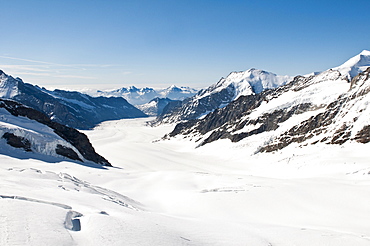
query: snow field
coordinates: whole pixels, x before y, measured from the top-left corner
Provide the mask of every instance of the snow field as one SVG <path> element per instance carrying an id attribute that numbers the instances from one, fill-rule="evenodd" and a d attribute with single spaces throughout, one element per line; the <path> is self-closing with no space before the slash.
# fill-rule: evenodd
<path id="1" fill-rule="evenodd" d="M 197 143 L 179 138 L 172 140 L 158 141 L 162 136 L 172 130 L 171 126 L 150 127 L 145 125 L 146 118 L 105 122 L 90 131 L 85 131 L 97 151 L 112 163 L 113 168 L 88 167 L 72 162 L 47 163 L 40 160 L 21 160 L 0 154 L 0 196 L 15 196 L 28 198 L 24 200 L 0 198 L 0 245 L 26 244 L 31 245 L 225 245 L 282 245 L 370 245 L 370 196 L 370 171 L 368 146 L 356 143 L 347 143 L 341 146 L 317 145 L 302 147 L 291 145 L 281 151 L 254 155 L 253 138 L 235 143 L 222 140 L 194 149 Z M 69 211 L 80 212 L 81 231 L 66 230 L 65 221 Z M 55 204 L 67 206 L 63 208 Z"/>

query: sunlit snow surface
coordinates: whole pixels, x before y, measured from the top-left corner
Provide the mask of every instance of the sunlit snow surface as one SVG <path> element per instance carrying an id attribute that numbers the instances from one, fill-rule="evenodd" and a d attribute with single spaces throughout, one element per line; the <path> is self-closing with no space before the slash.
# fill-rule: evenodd
<path id="1" fill-rule="evenodd" d="M 170 126 L 149 127 L 145 125 L 145 119 L 132 119 L 104 123 L 90 131 L 86 131 L 96 150 L 110 161 L 115 168 L 88 167 L 71 162 L 48 163 L 38 160 L 27 159 L 21 160 L 0 154 L 0 245 L 247 245 L 260 246 L 279 245 L 283 246 L 296 245 L 370 245 L 370 180 L 369 145 L 347 143 L 341 146 L 319 145 L 301 147 L 289 146 L 280 152 L 252 155 L 252 147 L 242 141 L 236 144 L 224 139 L 194 150 L 194 142 L 186 140 L 156 141 L 172 130 Z M 78 222 L 81 227 L 74 226 Z"/>

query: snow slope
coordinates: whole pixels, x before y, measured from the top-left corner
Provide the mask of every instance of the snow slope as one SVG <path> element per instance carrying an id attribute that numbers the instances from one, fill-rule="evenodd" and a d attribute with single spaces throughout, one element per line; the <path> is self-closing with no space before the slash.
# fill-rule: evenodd
<path id="1" fill-rule="evenodd" d="M 24 150 L 16 149 L 12 147 L 7 144 L 4 138 L 0 139 L 0 147 L 1 145 L 0 153 L 2 154 L 21 157 L 22 156 L 33 156 L 38 157 L 38 155 L 44 156 L 43 159 L 48 158 L 51 160 L 53 159 L 49 157 L 55 157 L 56 160 L 64 158 L 56 153 L 57 145 L 62 145 L 72 149 L 78 154 L 80 159 L 85 160 L 79 153 L 77 149 L 69 143 L 56 134 L 54 130 L 45 125 L 35 121 L 29 119 L 25 117 L 18 117 L 11 115 L 8 111 L 3 108 L 0 108 L 0 136 L 4 136 L 4 133 L 11 133 L 19 137 L 22 137 L 30 141 L 32 148 L 32 154 L 28 153 L 29 154 L 24 153 Z"/>
<path id="2" fill-rule="evenodd" d="M 285 84 L 293 79 L 293 77 L 287 76 L 281 76 L 265 71 L 253 68 L 242 72 L 233 72 L 229 74 L 226 78 L 222 78 L 219 82 L 213 85 L 197 95 L 196 98 L 202 98 L 219 92 L 229 87 L 233 87 L 235 91 L 232 100 L 234 100 L 241 96 L 245 95 L 249 95 L 254 93 L 258 94 L 265 90 L 275 88 Z"/>
<path id="3" fill-rule="evenodd" d="M 370 64 L 370 51 L 364 49 L 361 53 L 351 58 L 347 61 L 341 65 L 331 69 L 333 70 L 337 70 L 343 75 L 347 76 L 349 80 L 351 79 L 361 72 L 365 71 L 368 66 L 369 68 Z"/>
<path id="4" fill-rule="evenodd" d="M 171 126 L 148 127 L 144 119 L 131 119 L 103 123 L 91 131 L 85 131 L 98 151 L 108 158 L 116 168 L 90 168 L 65 161 L 53 164 L 37 160 L 22 160 L 0 154 L 0 209 L 0 245 L 176 245 L 251 245 L 258 246 L 279 245 L 283 246 L 298 245 L 349 245 L 369 245 L 370 197 L 369 153 L 367 144 L 347 143 L 341 146 L 316 145 L 299 148 L 291 146 L 281 151 L 251 155 L 241 143 L 231 143 L 224 139 L 194 150 L 192 143 L 185 139 L 166 141 L 156 141 L 171 130 Z"/>
<path id="5" fill-rule="evenodd" d="M 265 90 L 275 88 L 285 84 L 293 78 L 289 76 L 279 76 L 275 74 L 261 70 L 255 69 L 250 69 L 243 72 L 232 72 L 225 78 L 221 78 L 220 81 L 212 85 L 205 89 L 201 90 L 195 95 L 189 98 L 185 99 L 182 103 L 164 110 L 153 123 L 155 125 L 173 123 L 196 119 L 203 117 L 216 109 L 224 107 L 241 96 L 258 94 Z"/>
<path id="6" fill-rule="evenodd" d="M 18 82 L 21 82 L 21 80 L 17 78 L 17 79 L 12 78 L 14 77 L 8 76 L 1 70 L 0 71 L 0 98 L 12 98 L 19 94 L 18 87 Z"/>
<path id="7" fill-rule="evenodd" d="M 177 124 L 173 131 L 165 137 L 186 138 L 193 142 L 195 146 L 201 146 L 222 139 L 228 139 L 233 142 L 243 141 L 247 145 L 254 146 L 253 152 L 273 151 L 284 148 L 290 144 L 298 144 L 302 146 L 319 143 L 336 144 L 342 144 L 347 141 L 354 141 L 365 143 L 370 141 L 369 105 L 370 99 L 370 66 L 364 71 L 357 75 L 349 82 L 347 75 L 337 70 L 328 70 L 319 74 L 306 77 L 300 76 L 295 77 L 293 81 L 283 86 L 255 95 L 251 94 L 240 98 L 232 102 L 222 109 L 216 110 L 203 118 Z"/>

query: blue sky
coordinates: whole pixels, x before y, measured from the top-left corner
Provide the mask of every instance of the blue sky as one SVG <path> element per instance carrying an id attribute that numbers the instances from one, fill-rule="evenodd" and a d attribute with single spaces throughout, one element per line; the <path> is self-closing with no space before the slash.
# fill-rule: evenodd
<path id="1" fill-rule="evenodd" d="M 21 77 L 24 81 L 48 87 L 86 85 L 99 87 L 106 86 L 117 87 L 130 85 L 160 87 L 175 84 L 180 86 L 205 87 L 218 81 L 220 77 L 226 76 L 232 71 L 240 71 L 255 68 L 266 70 L 281 75 L 295 75 L 324 70 L 338 65 L 365 49 L 370 49 L 370 33 L 367 26 L 370 22 L 368 11 L 368 0 L 364 1 L 278 1 L 262 0 L 258 1 L 240 0 L 182 0 L 178 1 L 146 0 L 72 0 L 57 1 L 43 0 L 0 0 L 1 6 L 0 67 L 3 71 L 16 77 Z"/>

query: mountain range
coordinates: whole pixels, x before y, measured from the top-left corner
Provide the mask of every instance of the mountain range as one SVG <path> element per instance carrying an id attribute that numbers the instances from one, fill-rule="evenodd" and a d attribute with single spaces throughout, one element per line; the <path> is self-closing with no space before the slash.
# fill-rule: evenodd
<path id="1" fill-rule="evenodd" d="M 336 144 L 342 144 L 348 141 L 354 141 L 365 143 L 370 142 L 370 107 L 368 107 L 370 100 L 370 52 L 365 50 L 342 65 L 314 75 L 306 76 L 297 76 L 291 82 L 271 90 L 241 96 L 223 108 L 217 109 L 201 119 L 194 119 L 177 124 L 174 130 L 164 138 L 171 138 L 176 137 L 192 139 L 198 147 L 221 139 L 228 139 L 234 142 L 242 141 L 245 145 L 253 146 L 255 153 L 279 150 L 291 144 L 296 144 L 300 146 L 319 143 Z"/>
<path id="2" fill-rule="evenodd" d="M 138 88 L 134 86 L 131 86 L 127 88 L 125 87 L 113 90 L 88 90 L 84 92 L 88 94 L 95 97 L 99 96 L 110 97 L 122 97 L 126 99 L 130 103 L 134 105 L 140 105 L 145 104 L 149 102 L 155 98 L 167 98 L 173 100 L 183 100 L 196 94 L 198 90 L 188 87 L 178 87 L 173 85 L 164 89 L 155 89 L 147 87 L 143 88 Z"/>
<path id="3" fill-rule="evenodd" d="M 365 143 L 370 140 L 369 133 L 370 125 L 368 111 L 370 84 L 370 52 L 365 50 L 341 65 L 323 72 L 304 76 L 291 77 L 278 75 L 254 68 L 243 72 L 233 72 L 213 85 L 181 101 L 158 97 L 136 108 L 121 96 L 93 97 L 83 93 L 59 90 L 50 91 L 24 82 L 19 78 L 14 78 L 0 70 L 0 93 L 2 113 L 2 138 L 10 146 L 53 156 L 63 156 L 75 160 L 92 160 L 97 163 L 110 164 L 103 157 L 86 157 L 83 153 L 87 151 L 73 144 L 75 140 L 67 139 L 64 132 L 70 132 L 66 135 L 80 136 L 74 128 L 89 129 L 103 121 L 127 118 L 134 118 L 159 115 L 151 124 L 155 125 L 171 123 L 177 123 L 173 131 L 165 136 L 164 139 L 179 138 L 192 139 L 199 147 L 221 139 L 228 139 L 234 142 L 241 142 L 254 146 L 256 152 L 268 152 L 278 150 L 294 143 L 301 145 L 313 144 L 321 142 L 331 144 L 341 144 L 348 141 L 354 141 Z M 115 92 L 120 94 L 147 96 L 157 94 L 153 89 L 132 87 L 128 89 L 121 88 Z M 163 95 L 189 96 L 196 91 L 189 88 L 171 86 L 162 92 Z M 30 123 L 13 117 L 25 116 L 47 126 L 38 126 L 32 131 L 27 130 Z M 85 139 L 88 152 L 95 153 L 89 141 Z M 45 136 L 48 140 L 41 140 L 36 136 Z M 32 112 L 23 115 L 19 110 Z M 14 127 L 8 127 L 9 122 L 13 122 Z M 51 142 L 47 146 L 44 142 Z"/>
<path id="4" fill-rule="evenodd" d="M 216 83 L 205 89 L 201 90 L 195 95 L 184 100 L 180 103 L 176 102 L 169 104 L 157 118 L 156 120 L 152 122 L 155 125 L 166 123 L 175 123 L 199 118 L 217 109 L 225 106 L 241 96 L 247 95 L 258 94 L 265 90 L 275 88 L 285 84 L 293 79 L 291 76 L 280 76 L 266 71 L 255 69 L 250 69 L 243 72 L 231 72 L 226 78 L 222 78 Z"/>
<path id="5" fill-rule="evenodd" d="M 291 78 L 278 76 L 256 69 L 231 74 L 214 85 L 183 101 L 159 98 L 140 106 L 143 111 L 153 115 L 182 109 L 184 114 L 195 117 L 172 118 L 177 124 L 164 124 L 157 127 L 149 127 L 146 118 L 103 122 L 93 129 L 82 132 L 56 121 L 74 122 L 79 113 L 88 119 L 105 108 L 108 114 L 115 111 L 119 101 L 129 104 L 123 97 L 94 99 L 82 93 L 56 90 L 51 91 L 24 83 L 1 72 L 0 101 L 0 245 L 132 245 L 252 245 L 256 246 L 277 245 L 348 245 L 369 246 L 370 169 L 368 147 L 370 140 L 370 52 L 364 51 L 342 65 L 322 72 Z M 18 100 L 51 112 L 63 111 L 48 115 Z M 95 146 L 108 160 L 96 153 L 87 135 Z M 86 121 L 80 120 L 81 126 L 87 127 Z M 124 111 L 116 117 L 125 117 Z M 108 108 L 105 101 L 113 103 Z"/>
<path id="6" fill-rule="evenodd" d="M 114 120 L 126 118 L 146 117 L 147 115 L 129 103 L 123 97 L 94 97 L 78 92 L 59 90 L 50 91 L 44 88 L 24 82 L 19 78 L 14 78 L 0 70 L 0 98 L 11 99 L 33 108 L 42 112 L 49 116 L 52 120 L 71 127 L 81 129 L 89 129 L 103 121 L 110 120 Z"/>

